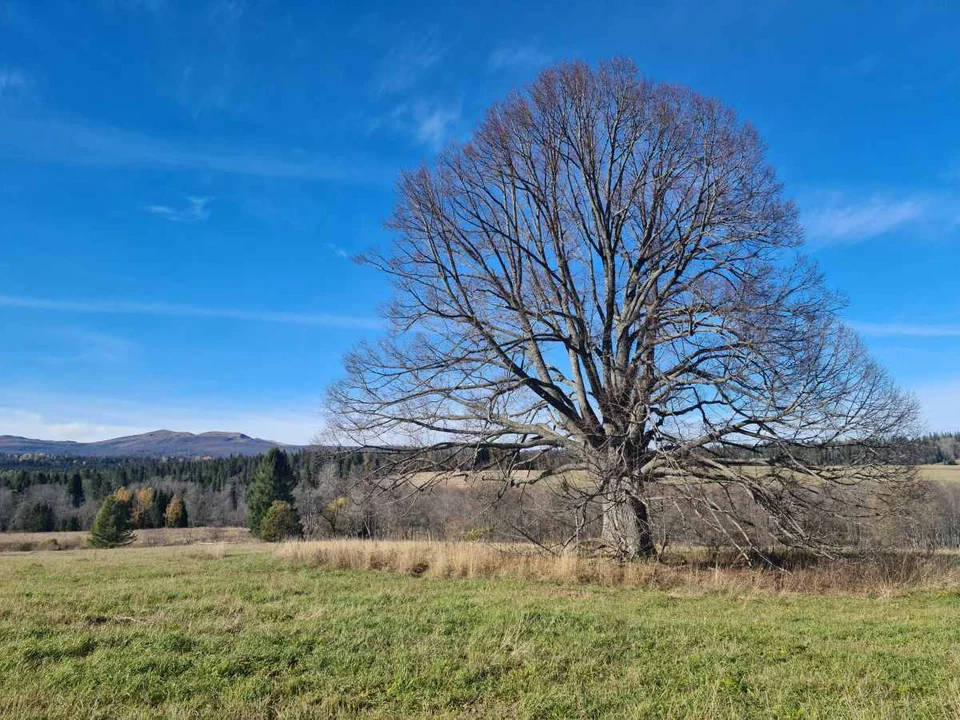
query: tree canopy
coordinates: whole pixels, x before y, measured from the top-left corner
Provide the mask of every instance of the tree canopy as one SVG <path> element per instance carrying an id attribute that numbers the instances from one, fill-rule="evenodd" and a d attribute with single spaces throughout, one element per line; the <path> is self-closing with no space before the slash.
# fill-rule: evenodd
<path id="1" fill-rule="evenodd" d="M 347 359 L 346 376 L 329 394 L 329 423 L 348 441 L 395 451 L 377 472 L 388 483 L 436 481 L 484 456 L 505 485 L 542 481 L 553 473 L 557 491 L 603 507 L 603 538 L 610 549 L 624 557 L 653 551 L 653 507 L 669 502 L 708 521 L 728 540 L 747 549 L 764 533 L 785 544 L 821 547 L 817 524 L 823 513 L 874 514 L 913 478 L 899 439 L 917 418 L 914 399 L 899 391 L 840 317 L 843 301 L 827 288 L 816 266 L 799 252 L 803 237 L 795 206 L 785 197 L 756 130 L 723 104 L 682 87 L 646 81 L 629 61 L 617 60 L 592 68 L 578 62 L 550 68 L 528 87 L 494 106 L 466 144 L 448 148 L 433 166 L 402 174 L 389 248 L 363 258 L 390 279 L 395 293 L 386 313 L 391 330 L 382 343 L 360 345 Z M 524 472 L 560 449 L 567 463 L 557 470 Z M 823 458 L 842 446 L 842 462 L 812 460 L 811 447 Z M 751 500 L 749 516 L 734 498 Z"/>

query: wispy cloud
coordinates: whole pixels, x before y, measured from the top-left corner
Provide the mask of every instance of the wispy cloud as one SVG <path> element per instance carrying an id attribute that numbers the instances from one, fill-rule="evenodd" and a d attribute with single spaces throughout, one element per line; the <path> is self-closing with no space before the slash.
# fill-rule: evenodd
<path id="1" fill-rule="evenodd" d="M 187 206 L 179 208 L 161 205 L 150 205 L 143 208 L 148 212 L 164 218 L 172 222 L 195 222 L 207 220 L 210 214 L 207 206 L 212 198 L 187 196 Z"/>
<path id="2" fill-rule="evenodd" d="M 58 352 L 42 356 L 40 360 L 43 364 L 57 366 L 78 364 L 113 365 L 125 362 L 140 352 L 140 345 L 127 339 L 104 333 L 77 329 L 50 329 L 47 334 L 55 341 Z"/>
<path id="3" fill-rule="evenodd" d="M 490 56 L 488 60 L 488 67 L 495 71 L 507 70 L 526 71 L 539 69 L 550 62 L 552 56 L 532 45 L 507 45 L 496 49 Z"/>
<path id="4" fill-rule="evenodd" d="M 145 11 L 154 14 L 159 14 L 166 6 L 165 0 L 100 0 L 100 6 L 102 10 L 106 12 L 127 11 Z"/>
<path id="5" fill-rule="evenodd" d="M 394 46 L 386 53 L 380 66 L 374 77 L 374 91 L 381 95 L 396 94 L 410 89 L 442 59 L 446 50 L 441 44 L 438 31 L 434 29 L 428 32 L 410 36 Z"/>
<path id="6" fill-rule="evenodd" d="M 948 338 L 955 338 L 960 337 L 960 325 L 946 325 L 903 323 L 879 323 L 854 321 L 848 324 L 853 328 L 866 336 L 885 337 Z"/>
<path id="7" fill-rule="evenodd" d="M 23 68 L 8 66 L 0 66 L 0 101 L 4 102 L 19 101 L 24 99 L 30 95 L 33 81 L 30 75 Z"/>
<path id="8" fill-rule="evenodd" d="M 806 212 L 803 218 L 809 240 L 814 245 L 823 245 L 843 243 L 855 243 L 882 236 L 911 224 L 922 218 L 927 209 L 927 204 L 917 197 L 893 199 L 876 196 L 864 200 L 850 201 L 834 196 L 825 203 Z"/>
<path id="9" fill-rule="evenodd" d="M 341 258 L 347 259 L 351 257 L 350 253 L 342 247 L 336 244 L 332 243 L 327 243 L 327 248 L 336 255 Z"/>
<path id="10" fill-rule="evenodd" d="M 882 56 L 875 53 L 868 53 L 856 57 L 845 63 L 827 65 L 821 70 L 825 76 L 843 79 L 847 78 L 860 79 L 867 77 L 877 72 L 884 64 Z"/>
<path id="11" fill-rule="evenodd" d="M 247 3 L 240 0 L 218 0 L 196 21 L 204 24 L 204 32 L 207 42 L 201 47 L 193 47 L 188 50 L 188 61 L 180 72 L 175 93 L 176 101 L 196 118 L 212 113 L 235 110 L 244 105 L 236 97 L 245 87 L 252 73 L 244 70 L 242 47 L 243 27 L 248 8 Z"/>
<path id="12" fill-rule="evenodd" d="M 30 120 L 0 117 L 0 158 L 22 161 L 118 167 L 144 166 L 216 172 L 237 175 L 278 179 L 338 181 L 382 185 L 391 182 L 393 172 L 377 166 L 365 165 L 362 159 L 352 158 L 340 160 L 309 156 L 302 153 L 283 154 L 272 151 L 252 151 L 229 148 L 205 149 L 194 144 L 189 146 L 164 139 L 108 127 L 55 120 Z"/>
<path id="13" fill-rule="evenodd" d="M 146 303 L 119 301 L 76 301 L 17 296 L 0 296 L 0 307 L 7 307 L 43 311 L 91 314 L 118 314 L 191 317 L 340 328 L 364 330 L 374 330 L 383 328 L 383 322 L 376 318 L 327 313 L 306 313 L 217 308 L 161 303 Z"/>
<path id="14" fill-rule="evenodd" d="M 419 143 L 435 151 L 442 149 L 444 145 L 456 136 L 461 124 L 462 112 L 459 104 L 448 105 L 422 99 L 398 105 L 389 116 L 388 123 L 402 132 L 411 136 Z"/>
<path id="15" fill-rule="evenodd" d="M 199 69 L 194 65 L 186 65 L 181 72 L 175 95 L 178 103 L 197 118 L 212 112 L 222 111 L 229 107 L 231 94 L 233 90 L 233 65 L 229 63 L 218 63 L 214 69 L 207 68 Z"/>
<path id="16" fill-rule="evenodd" d="M 435 149 L 440 149 L 452 137 L 461 118 L 461 111 L 459 107 L 428 107 L 419 107 L 414 111 L 415 133 L 418 141 Z"/>

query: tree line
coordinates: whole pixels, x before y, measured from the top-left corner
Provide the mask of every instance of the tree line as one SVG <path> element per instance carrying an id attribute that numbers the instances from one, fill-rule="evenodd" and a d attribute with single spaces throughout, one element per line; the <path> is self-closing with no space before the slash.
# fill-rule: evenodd
<path id="1" fill-rule="evenodd" d="M 194 525 L 244 526 L 247 519 L 247 491 L 263 460 L 263 456 L 238 456 L 216 459 L 88 458 L 30 455 L 20 456 L 0 455 L 0 531 L 41 532 L 59 530 L 89 530 L 104 499 L 122 489 L 151 489 L 157 505 L 152 516 L 161 516 L 170 499 L 178 495 Z M 346 479 L 360 476 L 381 462 L 380 453 L 349 451 L 285 453 L 295 487 L 315 488 L 322 478 Z M 151 527 L 163 526 L 157 521 Z"/>
<path id="2" fill-rule="evenodd" d="M 486 539 L 525 539 L 552 545 L 596 534 L 603 508 L 591 507 L 584 522 L 579 519 L 555 482 L 504 490 L 495 482 L 460 483 L 411 494 L 409 487 L 390 488 L 375 482 L 376 470 L 389 461 L 390 453 L 351 451 L 284 453 L 276 450 L 265 456 L 199 460 L 151 459 L 81 459 L 61 457 L 0 457 L 0 531 L 95 530 L 98 511 L 113 518 L 107 525 L 126 525 L 129 532 L 147 528 L 198 526 L 246 526 L 263 539 L 280 539 L 287 536 L 428 537 Z M 960 505 L 948 487 L 930 494 L 921 515 L 930 527 L 910 534 L 952 546 L 960 543 Z M 709 529 L 692 524 L 678 508 L 679 497 L 666 499 L 651 510 L 664 519 L 664 533 L 657 542 L 679 542 L 710 537 Z M 954 463 L 960 443 L 959 434 L 931 434 L 911 441 L 918 463 Z M 503 460 L 487 448 L 475 448 L 469 456 L 455 452 L 438 453 L 425 467 L 441 464 L 466 471 L 463 477 L 480 476 Z M 559 454 L 530 459 L 528 466 L 546 471 L 563 468 L 564 458 Z M 908 532 L 903 527 L 883 530 L 898 538 Z M 105 544 L 122 544 L 123 530 Z"/>

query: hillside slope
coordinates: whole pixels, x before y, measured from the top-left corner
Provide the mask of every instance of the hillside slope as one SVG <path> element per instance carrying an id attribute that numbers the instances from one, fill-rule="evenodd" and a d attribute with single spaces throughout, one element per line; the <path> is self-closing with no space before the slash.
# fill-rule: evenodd
<path id="1" fill-rule="evenodd" d="M 231 455 L 256 455 L 264 453 L 274 446 L 294 451 L 301 447 L 257 438 L 253 438 L 241 433 L 223 432 L 206 432 L 198 434 L 159 430 L 147 433 L 87 443 L 30 439 L 16 436 L 0 436 L 0 453 L 17 455 L 42 453 L 49 455 L 64 455 L 84 457 L 115 457 L 130 456 L 153 457 L 227 457 Z"/>

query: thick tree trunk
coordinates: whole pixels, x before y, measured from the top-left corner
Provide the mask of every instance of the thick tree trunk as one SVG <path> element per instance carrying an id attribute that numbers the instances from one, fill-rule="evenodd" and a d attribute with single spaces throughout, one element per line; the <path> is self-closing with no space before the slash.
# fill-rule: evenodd
<path id="1" fill-rule="evenodd" d="M 632 559 L 655 555 L 655 548 L 649 520 L 648 508 L 645 502 L 626 493 L 619 493 L 613 499 L 609 500 L 603 512 L 602 525 L 602 540 L 620 559 Z"/>

